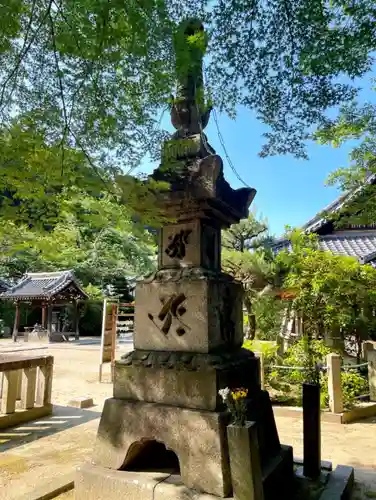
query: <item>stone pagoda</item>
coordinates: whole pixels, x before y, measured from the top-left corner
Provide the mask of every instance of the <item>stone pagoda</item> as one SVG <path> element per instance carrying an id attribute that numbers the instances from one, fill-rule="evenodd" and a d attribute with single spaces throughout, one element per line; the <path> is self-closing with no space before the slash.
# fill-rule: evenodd
<path id="1" fill-rule="evenodd" d="M 171 110 L 171 120 L 177 132 L 163 146 L 161 166 L 152 174 L 154 179 L 168 182 L 171 189 L 159 194 L 159 202 L 169 222 L 160 230 L 158 270 L 153 276 L 137 285 L 135 314 L 134 351 L 115 363 L 113 398 L 106 400 L 101 419 L 92 463 L 79 469 L 75 485 L 77 500 L 149 499 L 203 499 L 232 497 L 232 483 L 226 429 L 230 419 L 218 394 L 219 389 L 243 387 L 248 389 L 248 420 L 256 422 L 257 434 L 265 499 L 277 498 L 273 492 L 282 494 L 292 476 L 292 449 L 280 445 L 268 393 L 260 389 L 259 360 L 252 352 L 243 349 L 242 285 L 221 271 L 221 230 L 248 216 L 248 208 L 256 193 L 254 189 L 232 189 L 224 179 L 222 160 L 209 145 L 203 130 L 208 123 L 211 108 L 205 107 L 202 76 L 203 42 L 195 48 L 187 39 L 206 40 L 202 23 L 194 19 L 184 22 L 176 36 L 178 93 Z"/>

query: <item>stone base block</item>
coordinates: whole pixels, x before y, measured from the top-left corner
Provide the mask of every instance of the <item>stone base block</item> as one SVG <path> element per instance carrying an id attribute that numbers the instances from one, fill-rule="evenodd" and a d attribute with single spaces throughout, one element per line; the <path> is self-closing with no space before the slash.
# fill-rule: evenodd
<path id="1" fill-rule="evenodd" d="M 334 471 L 330 474 L 328 482 L 326 487 L 319 500 L 344 500 L 350 498 L 354 485 L 354 471 L 353 467 L 338 465 Z"/>
<path id="2" fill-rule="evenodd" d="M 167 449 L 173 451 L 179 460 L 180 471 L 183 482 L 189 488 L 215 495 L 223 498 L 231 494 L 231 482 L 226 431 L 228 420 L 227 414 L 213 412 L 193 410 L 165 405 L 141 402 L 134 402 L 115 399 L 108 399 L 105 403 L 99 427 L 94 453 L 93 464 L 115 470 L 130 470 L 135 462 L 136 456 L 140 464 L 140 457 L 148 443 L 163 443 Z M 148 467 L 140 468 L 136 470 L 144 470 Z"/>
<path id="3" fill-rule="evenodd" d="M 189 408 L 215 411 L 223 408 L 223 403 L 218 393 L 219 389 L 226 387 L 244 387 L 248 389 L 249 396 L 260 391 L 260 379 L 259 360 L 251 352 L 244 349 L 240 349 L 230 356 L 226 354 L 208 355 L 201 354 L 136 351 L 127 355 L 125 359 L 115 364 L 114 377 L 114 398 L 159 403 Z"/>
<path id="4" fill-rule="evenodd" d="M 218 500 L 222 498 L 215 495 L 201 493 L 184 485 L 180 475 L 170 474 L 166 472 L 141 472 L 117 471 L 94 465 L 86 464 L 78 468 L 75 479 L 75 500 L 118 500 L 122 498 L 132 500 L 145 500 L 149 498 L 156 500 Z M 287 499 L 292 497 L 293 477 L 292 466 L 290 462 L 291 454 L 291 448 L 286 446 L 281 451 L 280 464 L 284 463 L 289 475 L 283 479 L 283 466 L 277 467 L 275 472 L 265 477 L 264 492 L 265 500 Z M 235 500 L 231 494 L 227 498 Z M 340 496 L 330 498 L 341 498 Z"/>
<path id="5" fill-rule="evenodd" d="M 188 488 L 183 483 L 179 475 L 171 475 L 167 473 L 149 472 L 134 472 L 116 471 L 93 465 L 86 464 L 77 469 L 75 480 L 75 500 L 118 500 L 122 498 L 130 500 L 145 500 L 149 499 L 160 500 L 210 500 L 219 499 L 220 497 L 207 494 L 203 494 Z"/>
<path id="6" fill-rule="evenodd" d="M 282 445 L 279 453 L 271 460 L 265 466 L 262 471 L 263 475 L 264 499 L 267 500 L 274 500 L 278 498 L 290 498 L 293 487 L 294 478 L 293 459 L 293 451 L 292 446 Z"/>
<path id="7" fill-rule="evenodd" d="M 82 398 L 77 398 L 73 399 L 68 402 L 67 406 L 73 407 L 81 409 L 85 409 L 94 406 L 93 398 L 89 397 L 80 397 Z"/>
<path id="8" fill-rule="evenodd" d="M 4 429 L 18 425 L 48 416 L 52 414 L 53 408 L 54 407 L 50 404 L 43 406 L 37 406 L 31 409 L 23 410 L 17 410 L 13 413 L 0 415 L 0 429 Z"/>

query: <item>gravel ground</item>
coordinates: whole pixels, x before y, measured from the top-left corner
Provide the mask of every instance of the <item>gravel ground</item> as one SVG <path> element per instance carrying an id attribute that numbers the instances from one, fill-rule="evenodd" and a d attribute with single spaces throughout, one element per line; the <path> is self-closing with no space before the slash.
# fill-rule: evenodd
<path id="1" fill-rule="evenodd" d="M 112 396 L 109 365 L 104 366 L 103 384 L 98 382 L 99 362 L 99 345 L 89 339 L 81 345 L 54 345 L 40 351 L 54 356 L 54 376 L 52 396 L 53 403 L 58 406 L 63 419 L 67 411 L 65 407 L 70 399 L 88 396 L 93 398 L 95 406 L 89 410 L 95 413 L 81 413 L 90 417 L 90 421 L 70 428 L 68 422 L 66 430 L 44 437 L 36 435 L 32 442 L 13 446 L 8 452 L 3 444 L 0 455 L 0 499 L 16 498 L 8 493 L 4 497 L 6 486 L 8 491 L 12 484 L 18 493 L 24 492 L 27 485 L 35 484 L 44 478 L 65 473 L 89 458 L 95 436 L 99 415 L 105 399 Z M 365 500 L 376 497 L 376 442 L 374 438 L 376 418 L 347 425 L 322 422 L 322 459 L 330 460 L 335 464 L 347 464 L 355 467 L 357 487 L 352 500 Z M 281 442 L 293 445 L 295 457 L 302 457 L 302 420 L 298 417 L 280 417 L 276 419 Z M 117 358 L 132 349 L 132 344 L 128 342 L 120 345 L 117 351 Z M 9 341 L 0 341 L 0 352 L 16 348 Z M 63 500 L 70 500 L 74 498 L 71 491 L 59 497 Z M 24 343 L 15 349 L 24 348 Z"/>

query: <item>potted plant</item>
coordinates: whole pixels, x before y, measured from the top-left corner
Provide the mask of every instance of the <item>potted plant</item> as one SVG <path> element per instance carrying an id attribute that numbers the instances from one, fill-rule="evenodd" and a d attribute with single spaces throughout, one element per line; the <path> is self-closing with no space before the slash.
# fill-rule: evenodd
<path id="1" fill-rule="evenodd" d="M 236 389 L 232 390 L 226 387 L 226 388 L 219 390 L 219 394 L 226 406 L 232 418 L 232 425 L 237 426 L 244 426 L 246 422 L 247 411 L 246 400 L 248 394 L 248 390 L 243 388 Z"/>
<path id="2" fill-rule="evenodd" d="M 218 391 L 231 416 L 231 422 L 227 427 L 227 434 L 231 473 L 234 500 L 264 500 L 263 490 L 262 477 L 256 426 L 255 422 L 251 422 L 247 421 L 247 397 L 248 393 L 247 389 L 242 388 L 234 389 L 225 388 Z"/>

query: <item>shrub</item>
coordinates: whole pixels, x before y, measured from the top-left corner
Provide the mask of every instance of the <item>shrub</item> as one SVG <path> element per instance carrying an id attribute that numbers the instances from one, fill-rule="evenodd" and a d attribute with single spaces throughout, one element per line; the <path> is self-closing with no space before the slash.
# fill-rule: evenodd
<path id="1" fill-rule="evenodd" d="M 301 384 L 306 381 L 306 372 L 299 370 L 283 371 L 285 370 L 273 370 L 270 376 L 270 385 L 288 393 L 295 395 L 295 404 L 301 404 Z M 356 402 L 357 396 L 364 394 L 368 392 L 368 383 L 367 379 L 356 371 L 341 372 L 341 377 L 344 407 L 347 409 L 353 406 Z M 300 339 L 290 347 L 283 358 L 282 363 L 285 366 L 307 367 L 308 363 L 307 353 L 305 347 L 304 339 Z M 314 364 L 321 364 L 326 365 L 326 356 L 333 350 L 324 344 L 324 340 L 318 340 L 312 339 L 310 345 L 311 362 Z M 321 408 L 327 408 L 329 403 L 328 388 L 328 378 L 326 373 L 320 372 L 319 379 L 321 390 Z"/>
<path id="2" fill-rule="evenodd" d="M 343 396 L 343 403 L 345 408 L 351 408 L 356 402 L 358 396 L 368 393 L 369 389 L 368 383 L 368 379 L 367 379 L 356 371 L 352 370 L 347 372 L 342 372 L 341 377 L 341 381 Z"/>
<path id="3" fill-rule="evenodd" d="M 255 339 L 257 340 L 247 340 L 243 342 L 243 347 L 254 352 L 261 352 L 264 356 L 264 365 L 267 366 L 276 361 L 278 346 L 276 342 L 268 341 L 262 341 Z"/>
<path id="4" fill-rule="evenodd" d="M 253 301 L 253 309 L 256 320 L 256 335 L 258 339 L 265 340 L 275 340 L 279 332 L 282 319 L 282 312 L 285 306 L 281 300 L 277 300 L 275 297 L 267 295 L 262 295 Z"/>
<path id="5" fill-rule="evenodd" d="M 283 365 L 305 367 L 308 361 L 307 358 L 306 346 L 305 343 L 304 338 L 301 338 L 290 347 L 286 352 L 283 361 Z M 325 345 L 324 341 L 320 340 L 312 339 L 310 342 L 310 350 L 312 358 L 312 361 L 314 364 L 319 363 L 326 363 L 326 356 L 334 351 Z"/>
<path id="6" fill-rule="evenodd" d="M 343 400 L 344 409 L 349 409 L 353 407 L 357 401 L 358 396 L 368 393 L 369 389 L 367 377 L 366 378 L 356 371 L 351 370 L 351 371 L 341 373 L 341 381 Z M 326 409 L 329 405 L 328 384 L 328 379 L 326 374 L 322 374 L 321 391 L 321 406 Z"/>
<path id="7" fill-rule="evenodd" d="M 326 346 L 323 340 L 312 339 L 310 342 L 310 354 L 307 353 L 306 340 L 307 339 L 301 338 L 290 347 L 286 352 L 282 362 L 283 366 L 294 366 L 302 368 L 306 368 L 306 370 L 291 370 L 287 371 L 280 370 L 281 374 L 285 381 L 294 384 L 301 384 L 306 381 L 309 374 L 308 372 L 310 365 L 322 364 L 325 365 L 326 361 L 326 357 L 332 350 Z"/>
<path id="8" fill-rule="evenodd" d="M 15 311 L 15 307 L 13 303 L 7 301 L 3 301 L 1 302 L 0 303 L 0 317 L 3 321 L 3 326 L 11 328 L 13 327 Z M 21 306 L 22 310 L 24 309 L 23 305 Z"/>

